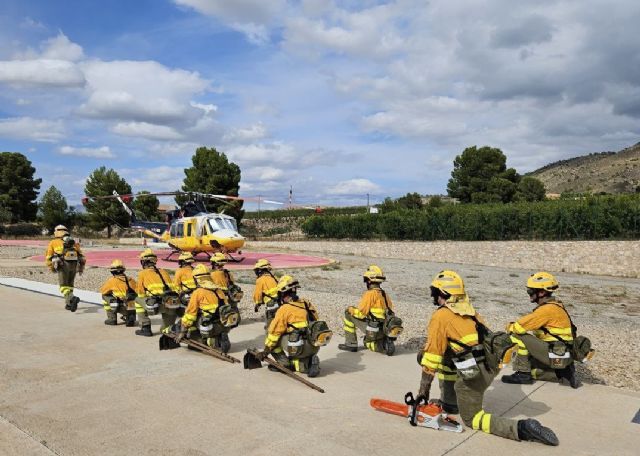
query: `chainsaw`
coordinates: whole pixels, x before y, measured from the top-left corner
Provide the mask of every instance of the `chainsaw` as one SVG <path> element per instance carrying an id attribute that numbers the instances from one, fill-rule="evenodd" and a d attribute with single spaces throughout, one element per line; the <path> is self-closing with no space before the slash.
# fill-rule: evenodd
<path id="1" fill-rule="evenodd" d="M 409 391 L 405 396 L 405 404 L 382 399 L 374 398 L 370 399 L 370 404 L 374 409 L 399 416 L 407 417 L 411 425 L 425 427 L 437 430 L 444 430 L 454 432 L 463 432 L 464 427 L 454 419 L 448 416 L 438 404 L 427 402 L 425 396 L 419 396 L 414 399 L 413 394 Z"/>

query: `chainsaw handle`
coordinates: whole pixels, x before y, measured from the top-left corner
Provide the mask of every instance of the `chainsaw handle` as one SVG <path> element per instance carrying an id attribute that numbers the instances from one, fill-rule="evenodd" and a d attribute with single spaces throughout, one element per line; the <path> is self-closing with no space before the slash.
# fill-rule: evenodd
<path id="1" fill-rule="evenodd" d="M 419 395 L 414 399 L 412 392 L 408 392 L 405 396 L 405 402 L 409 407 L 409 422 L 413 427 L 417 426 L 417 417 L 420 405 L 427 405 L 427 398 L 423 395 Z"/>

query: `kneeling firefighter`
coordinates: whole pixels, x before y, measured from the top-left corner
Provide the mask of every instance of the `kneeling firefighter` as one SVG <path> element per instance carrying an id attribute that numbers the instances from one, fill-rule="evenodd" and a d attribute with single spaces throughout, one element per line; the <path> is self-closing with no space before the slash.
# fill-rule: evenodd
<path id="1" fill-rule="evenodd" d="M 381 268 L 372 264 L 363 274 L 363 279 L 367 290 L 363 295 L 357 308 L 352 306 L 346 309 L 344 319 L 345 343 L 337 345 L 339 349 L 347 351 L 356 352 L 358 347 L 356 329 L 358 329 L 364 333 L 364 343 L 369 350 L 384 353 L 390 356 L 396 351 L 394 342 L 403 330 L 402 320 L 395 316 L 391 299 L 381 287 L 381 283 L 386 280 Z"/>
<path id="2" fill-rule="evenodd" d="M 193 264 L 195 259 L 191 252 L 182 252 L 178 259 L 179 267 L 176 271 L 173 282 L 179 293 L 180 301 L 180 307 L 177 312 L 178 316 L 182 317 L 189 302 L 191 293 L 196 289 L 196 286 L 193 277 Z"/>
<path id="3" fill-rule="evenodd" d="M 137 297 L 135 306 L 139 324 L 142 328 L 136 331 L 136 335 L 147 336 L 152 336 L 151 325 L 149 314 L 162 314 L 162 332 L 169 330 L 176 320 L 177 310 L 180 306 L 179 296 L 176 288 L 172 282 L 169 273 L 156 267 L 157 261 L 157 255 L 150 249 L 146 249 L 140 255 L 140 262 L 143 269 L 139 272 L 136 286 Z"/>
<path id="4" fill-rule="evenodd" d="M 217 252 L 210 259 L 212 266 L 211 278 L 214 283 L 224 290 L 228 298 L 228 302 L 236 309 L 243 296 L 243 292 L 239 286 L 235 282 L 233 276 L 224 266 L 228 261 L 227 257 L 223 253 Z"/>
<path id="5" fill-rule="evenodd" d="M 176 341 L 180 342 L 184 337 L 192 338 L 201 337 L 203 342 L 210 346 L 218 349 L 227 354 L 230 348 L 229 331 L 238 325 L 239 315 L 236 309 L 227 303 L 227 299 L 223 290 L 211 281 L 210 271 L 203 265 L 197 265 L 193 271 L 193 278 L 197 288 L 192 293 L 187 307 L 178 327 Z M 197 327 L 193 326 L 197 323 Z"/>
<path id="6" fill-rule="evenodd" d="M 271 292 L 277 285 L 277 281 L 272 272 L 272 265 L 267 259 L 259 259 L 254 266 L 253 269 L 257 277 L 253 296 L 254 306 L 254 311 L 258 312 L 261 305 L 265 304 L 265 320 L 266 318 L 265 330 L 268 328 L 276 313 L 278 306 L 278 300 L 274 298 Z"/>
<path id="7" fill-rule="evenodd" d="M 125 273 L 126 269 L 121 260 L 115 258 L 110 265 L 110 271 L 113 276 L 105 282 L 100 289 L 103 301 L 103 306 L 107 314 L 107 318 L 104 322 L 105 325 L 117 325 L 117 314 L 120 313 L 125 321 L 127 327 L 131 327 L 135 326 L 136 314 L 135 308 L 136 290 L 136 283 L 133 278 L 127 277 Z"/>
<path id="8" fill-rule="evenodd" d="M 316 377 L 320 371 L 320 362 L 317 354 L 321 346 L 327 345 L 333 335 L 324 321 L 319 321 L 316 308 L 308 300 L 299 298 L 297 294 L 299 283 L 293 277 L 285 275 L 279 281 L 276 288 L 280 305 L 267 331 L 264 350 L 257 355 L 258 359 L 262 360 L 271 352 L 277 362 L 286 367 L 297 372 L 306 373 L 310 377 Z M 269 366 L 270 370 L 276 370 L 273 366 Z"/>
<path id="9" fill-rule="evenodd" d="M 440 403 L 446 413 L 457 413 L 459 408 L 460 415 L 465 424 L 473 429 L 515 440 L 526 440 L 535 441 L 549 445 L 558 445 L 559 441 L 553 431 L 543 426 L 534 419 L 514 420 L 493 415 L 483 410 L 483 395 L 495 377 L 505 354 L 511 350 L 513 344 L 506 333 L 493 333 L 488 330 L 481 317 L 472 306 L 465 291 L 462 278 L 453 271 L 444 270 L 438 273 L 431 283 L 431 293 L 434 303 L 438 308 L 433 314 L 428 326 L 427 342 L 418 359 L 422 369 L 422 376 L 418 395 L 428 399 L 431 385 L 436 373 L 440 380 L 441 399 Z"/>
<path id="10" fill-rule="evenodd" d="M 54 238 L 49 243 L 45 255 L 46 264 L 50 271 L 58 273 L 59 289 L 65 300 L 65 309 L 75 313 L 80 299 L 73 295 L 75 274 L 82 275 L 85 265 L 85 259 L 79 246 L 70 236 L 69 230 L 63 225 L 57 225 L 54 230 Z"/>
<path id="11" fill-rule="evenodd" d="M 576 328 L 562 302 L 554 297 L 553 292 L 559 288 L 558 280 L 551 274 L 543 271 L 530 275 L 526 284 L 530 302 L 537 306 L 532 312 L 509 324 L 508 329 L 514 342 L 518 345 L 517 355 L 513 364 L 515 374 L 502 376 L 503 383 L 518 384 L 531 384 L 536 380 L 559 381 L 565 378 L 572 388 L 579 388 L 579 382 L 576 376 L 574 361 L 581 361 L 592 355 L 591 344 L 587 338 L 576 335 Z"/>

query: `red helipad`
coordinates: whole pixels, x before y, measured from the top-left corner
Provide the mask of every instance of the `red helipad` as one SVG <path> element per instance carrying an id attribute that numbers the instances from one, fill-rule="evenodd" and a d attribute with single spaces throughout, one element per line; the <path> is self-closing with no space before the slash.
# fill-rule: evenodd
<path id="1" fill-rule="evenodd" d="M 325 265 L 331 263 L 331 259 L 313 256 L 267 252 L 243 252 L 242 255 L 234 254 L 236 258 L 244 258 L 239 262 L 229 262 L 227 266 L 230 269 L 251 269 L 258 259 L 264 258 L 269 260 L 275 269 L 308 267 Z M 114 259 L 118 259 L 122 260 L 128 269 L 133 269 L 140 268 L 139 258 L 138 257 L 142 249 L 136 250 L 127 250 L 114 249 L 110 250 L 85 250 L 84 253 L 86 257 L 88 266 L 108 267 Z M 155 250 L 159 260 L 158 266 L 171 269 L 179 267 L 177 261 L 165 261 L 164 259 L 171 251 L 167 249 Z M 208 263 L 208 258 L 203 253 L 196 258 L 201 262 Z M 44 262 L 44 255 L 31 257 L 32 261 Z M 177 259 L 177 255 L 173 255 L 172 259 Z"/>

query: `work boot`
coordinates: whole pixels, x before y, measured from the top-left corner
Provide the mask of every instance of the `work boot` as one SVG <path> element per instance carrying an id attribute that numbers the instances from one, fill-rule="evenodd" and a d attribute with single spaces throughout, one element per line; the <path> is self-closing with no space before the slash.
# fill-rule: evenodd
<path id="1" fill-rule="evenodd" d="M 388 356 L 392 356 L 395 352 L 395 346 L 394 341 L 393 341 L 389 339 L 385 339 L 383 342 L 383 345 L 385 352 Z"/>
<path id="2" fill-rule="evenodd" d="M 126 320 L 126 326 L 129 327 L 134 327 L 136 323 L 136 315 L 135 310 L 129 310 L 127 311 Z"/>
<path id="3" fill-rule="evenodd" d="M 228 353 L 230 349 L 230 341 L 227 333 L 221 333 L 219 337 L 219 346 L 220 350 L 224 353 Z"/>
<path id="4" fill-rule="evenodd" d="M 573 363 L 564 369 L 556 370 L 556 376 L 562 381 L 563 379 L 568 381 L 569 385 L 574 389 L 579 388 L 580 384 L 576 376 L 575 366 Z"/>
<path id="5" fill-rule="evenodd" d="M 70 299 L 69 310 L 72 312 L 76 312 L 80 298 L 75 296 L 72 296 Z"/>
<path id="6" fill-rule="evenodd" d="M 104 322 L 105 325 L 117 325 L 117 320 L 114 318 L 107 318 Z"/>
<path id="7" fill-rule="evenodd" d="M 311 357 L 310 364 L 308 368 L 307 373 L 308 377 L 312 378 L 318 376 L 320 372 L 320 368 L 319 363 L 320 365 L 319 356 L 315 355 Z"/>
<path id="8" fill-rule="evenodd" d="M 517 423 L 518 438 L 521 440 L 537 442 L 552 446 L 559 446 L 559 441 L 554 432 L 550 429 L 541 425 L 541 423 L 534 419 L 526 419 L 524 420 L 519 420 Z"/>
<path id="9" fill-rule="evenodd" d="M 534 380 L 530 372 L 522 372 L 518 371 L 511 375 L 503 375 L 501 379 L 503 383 L 514 384 L 533 384 Z"/>
<path id="10" fill-rule="evenodd" d="M 358 348 L 359 347 L 346 344 L 339 344 L 338 347 L 341 350 L 352 352 L 357 352 L 358 350 Z"/>
<path id="11" fill-rule="evenodd" d="M 135 334 L 141 336 L 149 337 L 153 336 L 153 334 L 151 330 L 151 326 L 149 325 L 145 325 L 140 329 L 135 331 Z"/>

